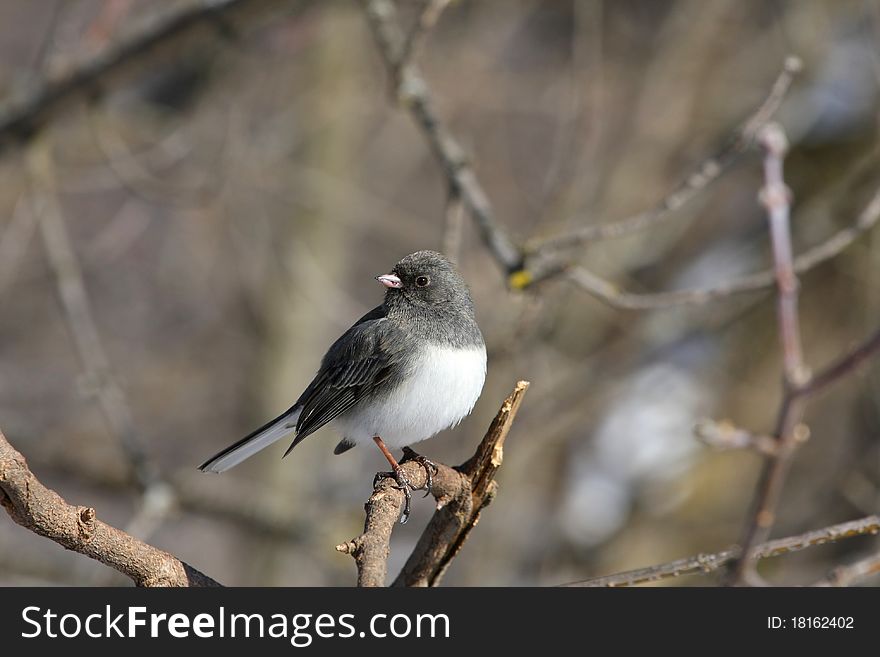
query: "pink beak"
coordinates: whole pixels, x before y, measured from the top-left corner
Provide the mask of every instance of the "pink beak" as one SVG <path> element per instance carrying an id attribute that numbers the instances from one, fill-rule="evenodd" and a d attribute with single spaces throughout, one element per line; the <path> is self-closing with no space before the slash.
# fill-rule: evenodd
<path id="1" fill-rule="evenodd" d="M 388 288 L 401 288 L 402 284 L 401 280 L 396 276 L 392 274 L 385 274 L 385 275 L 376 276 L 376 280 Z"/>

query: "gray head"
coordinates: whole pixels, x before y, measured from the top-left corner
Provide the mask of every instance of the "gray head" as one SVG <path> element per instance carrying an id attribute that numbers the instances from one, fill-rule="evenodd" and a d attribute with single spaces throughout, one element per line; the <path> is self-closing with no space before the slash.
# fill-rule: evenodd
<path id="1" fill-rule="evenodd" d="M 377 277 L 378 281 L 387 287 L 385 304 L 388 308 L 401 310 L 407 308 L 416 312 L 442 312 L 446 310 L 473 314 L 473 305 L 467 285 L 452 263 L 443 255 L 435 251 L 426 250 L 413 253 L 405 257 L 396 264 L 390 273 Z"/>

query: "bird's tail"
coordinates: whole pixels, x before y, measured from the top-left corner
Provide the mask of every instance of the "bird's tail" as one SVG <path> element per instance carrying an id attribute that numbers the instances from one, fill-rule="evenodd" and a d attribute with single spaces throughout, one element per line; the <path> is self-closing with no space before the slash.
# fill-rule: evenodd
<path id="1" fill-rule="evenodd" d="M 233 467 L 294 431 L 301 409 L 295 406 L 240 440 L 215 455 L 199 467 L 201 471 L 218 473 L 223 472 Z"/>

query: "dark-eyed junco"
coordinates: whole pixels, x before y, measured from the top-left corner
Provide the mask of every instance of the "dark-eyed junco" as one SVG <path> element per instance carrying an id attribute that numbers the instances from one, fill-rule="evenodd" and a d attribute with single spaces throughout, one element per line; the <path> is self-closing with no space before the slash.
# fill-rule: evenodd
<path id="1" fill-rule="evenodd" d="M 404 257 L 389 273 L 375 278 L 387 288 L 383 304 L 363 316 L 329 348 L 313 380 L 290 409 L 202 464 L 200 470 L 221 473 L 294 431 L 296 436 L 284 455 L 317 429 L 330 422 L 342 436 L 333 453 L 340 454 L 359 444 L 375 442 L 389 462 L 399 487 L 405 491 L 406 503 L 401 522 L 405 522 L 409 512 L 411 487 L 389 449 L 412 445 L 460 422 L 472 409 L 482 390 L 486 372 L 486 352 L 483 338 L 475 319 L 473 303 L 466 283 L 449 260 L 435 251 L 420 251 Z M 428 490 L 433 463 L 421 458 L 428 475 Z"/>

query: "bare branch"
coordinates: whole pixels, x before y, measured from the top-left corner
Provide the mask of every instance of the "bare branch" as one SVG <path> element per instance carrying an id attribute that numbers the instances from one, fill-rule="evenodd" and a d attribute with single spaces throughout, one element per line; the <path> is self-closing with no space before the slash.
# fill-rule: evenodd
<path id="1" fill-rule="evenodd" d="M 803 358 L 798 311 L 798 281 L 794 270 L 790 220 L 790 192 L 783 179 L 783 162 L 788 150 L 788 143 L 786 135 L 778 124 L 768 124 L 762 131 L 760 138 L 767 154 L 764 160 L 765 178 L 766 183 L 760 194 L 761 201 L 767 211 L 769 222 L 776 281 L 778 292 L 778 319 L 783 352 L 784 373 L 788 387 L 797 387 L 809 377 Z"/>
<path id="2" fill-rule="evenodd" d="M 397 66 L 403 52 L 404 37 L 398 21 L 395 5 L 391 0 L 363 0 L 367 18 L 389 77 L 398 81 L 396 90 L 399 100 L 408 110 L 423 134 L 433 154 L 441 166 L 450 188 L 459 195 L 475 222 L 484 243 L 506 276 L 522 269 L 523 257 L 519 248 L 496 219 L 489 199 L 478 180 L 461 147 L 438 116 L 434 108 L 427 85 L 416 65 L 411 62 L 398 71 Z"/>
<path id="3" fill-rule="evenodd" d="M 34 214 L 30 209 L 23 194 L 16 202 L 10 218 L 0 239 L 0 297 L 10 287 L 27 252 L 28 247 L 36 230 L 37 221 Z"/>
<path id="4" fill-rule="evenodd" d="M 404 495 L 392 478 L 384 478 L 378 481 L 375 489 L 365 505 L 366 517 L 363 533 L 350 541 L 336 546 L 337 551 L 351 555 L 355 560 L 358 572 L 358 586 L 367 587 L 385 586 L 391 534 L 403 509 Z M 450 466 L 437 464 L 438 472 L 433 478 L 432 492 L 440 505 L 459 499 L 469 494 L 469 487 L 465 477 Z M 424 486 L 426 479 L 425 467 L 414 461 L 405 461 L 401 466 L 407 479 L 416 487 Z"/>
<path id="5" fill-rule="evenodd" d="M 783 356 L 785 386 L 774 435 L 777 442 L 777 451 L 766 458 L 742 542 L 742 551 L 731 569 L 731 582 L 736 583 L 757 582 L 757 574 L 754 568 L 754 549 L 766 540 L 775 522 L 777 505 L 794 451 L 802 442 L 797 436 L 809 430 L 801 427 L 804 411 L 804 398 L 791 396 L 791 391 L 805 384 L 810 376 L 803 359 L 797 301 L 798 285 L 793 265 L 789 216 L 790 208 L 790 193 L 783 180 L 783 162 L 787 149 L 787 138 L 779 124 L 768 124 L 762 131 L 760 138 L 765 151 L 765 185 L 760 194 L 761 200 L 767 210 L 778 291 L 777 312 Z"/>
<path id="6" fill-rule="evenodd" d="M 823 586 L 844 587 L 851 586 L 864 580 L 880 574 L 880 551 L 874 554 L 847 565 L 836 567 L 824 578 L 814 583 L 814 586 Z"/>
<path id="7" fill-rule="evenodd" d="M 442 13 L 450 3 L 450 0 L 424 0 L 418 19 L 407 35 L 402 47 L 396 66 L 399 72 L 411 62 L 417 55 L 418 50 L 423 41 L 436 24 Z"/>
<path id="8" fill-rule="evenodd" d="M 651 293 L 634 293 L 621 289 L 613 283 L 580 266 L 563 267 L 558 270 L 529 277 L 529 285 L 564 272 L 568 280 L 579 288 L 603 302 L 618 309 L 635 310 L 662 309 L 682 305 L 699 305 L 723 299 L 738 294 L 759 292 L 772 288 L 777 280 L 775 270 L 771 269 L 758 272 L 711 287 L 698 289 Z M 880 189 L 878 189 L 852 225 L 840 230 L 826 240 L 797 256 L 792 263 L 795 274 L 801 275 L 837 256 L 853 243 L 858 237 L 875 227 L 880 219 Z"/>
<path id="9" fill-rule="evenodd" d="M 188 4 L 161 17 L 154 17 L 128 38 L 117 45 L 104 49 L 82 64 L 58 77 L 41 82 L 32 92 L 22 98 L 9 101 L 0 107 L 0 153 L 10 146 L 27 142 L 40 128 L 73 103 L 93 96 L 118 76 L 124 76 L 162 50 L 166 50 L 205 26 L 213 28 L 225 21 L 237 20 L 246 13 L 255 14 L 277 9 L 279 4 L 264 0 L 194 0 Z"/>
<path id="10" fill-rule="evenodd" d="M 737 426 L 728 420 L 715 421 L 711 420 L 701 420 L 694 428 L 695 436 L 706 445 L 718 449 L 752 449 L 763 455 L 773 455 L 777 453 L 778 447 L 776 440 L 771 436 L 756 434 Z M 807 439 L 808 431 L 803 433 L 803 440 Z"/>
<path id="11" fill-rule="evenodd" d="M 712 572 L 731 562 L 740 555 L 739 547 L 731 547 L 715 554 L 701 554 L 650 567 L 627 571 L 568 584 L 566 586 L 602 587 L 629 586 L 688 574 Z M 880 531 L 880 516 L 873 515 L 861 519 L 835 525 L 798 535 L 770 541 L 758 546 L 754 551 L 754 558 L 759 559 L 773 557 L 856 536 L 875 535 Z"/>
<path id="12" fill-rule="evenodd" d="M 87 114 L 90 128 L 96 145 L 102 153 L 106 166 L 114 175 L 122 187 L 137 196 L 153 203 L 172 204 L 181 207 L 197 207 L 205 205 L 220 186 L 220 182 L 210 180 L 209 175 L 204 175 L 199 183 L 171 183 L 155 175 L 146 167 L 142 165 L 139 159 L 131 150 L 117 130 L 109 113 L 96 105 L 89 108 Z"/>
<path id="13" fill-rule="evenodd" d="M 819 393 L 859 367 L 866 361 L 880 352 L 880 328 L 879 328 L 865 340 L 850 351 L 837 359 L 814 375 L 806 382 L 793 389 L 790 394 L 794 397 L 809 397 Z"/>
<path id="14" fill-rule="evenodd" d="M 442 242 L 442 252 L 455 262 L 458 262 L 461 251 L 465 213 L 463 204 L 459 195 L 452 190 L 450 191 L 445 210 L 445 215 L 444 230 Z"/>
<path id="15" fill-rule="evenodd" d="M 438 463 L 438 473 L 434 475 L 432 492 L 437 502 L 437 509 L 405 566 L 394 582 L 394 586 L 434 586 L 438 584 L 448 566 L 460 550 L 479 518 L 481 510 L 491 502 L 498 486 L 493 477 L 503 461 L 503 445 L 529 384 L 520 380 L 509 397 L 505 400 L 473 456 L 456 469 Z M 385 586 L 391 534 L 403 507 L 404 494 L 390 478 L 379 481 L 366 506 L 366 520 L 363 534 L 336 547 L 337 551 L 352 555 L 357 565 L 359 586 Z M 408 479 L 417 487 L 425 484 L 425 468 L 414 460 L 408 460 L 401 464 Z"/>
<path id="16" fill-rule="evenodd" d="M 477 523 L 482 509 L 491 502 L 497 489 L 495 475 L 503 460 L 504 443 L 529 385 L 528 381 L 519 381 L 510 396 L 505 400 L 473 456 L 466 462 L 457 468 L 466 478 L 470 495 L 459 498 L 452 503 L 442 504 L 429 523 L 410 557 L 394 583 L 395 586 L 434 586 L 438 584 L 448 566 L 461 549 L 470 532 Z"/>
<path id="17" fill-rule="evenodd" d="M 427 84 L 416 66 L 409 61 L 402 67 L 396 66 L 405 51 L 394 3 L 390 0 L 364 0 L 369 23 L 390 78 L 395 81 L 397 98 L 411 113 L 444 171 L 453 194 L 458 194 L 475 221 L 485 245 L 506 276 L 508 285 L 515 289 L 523 289 L 562 274 L 576 286 L 615 308 L 634 310 L 645 310 L 688 304 L 702 304 L 733 295 L 767 289 L 775 284 L 775 271 L 769 270 L 755 273 L 711 288 L 643 294 L 628 292 L 582 267 L 541 254 L 585 241 L 622 236 L 651 226 L 679 207 L 721 174 L 753 144 L 757 134 L 777 111 L 802 64 L 797 57 L 788 57 L 769 94 L 722 151 L 705 162 L 665 199 L 653 209 L 617 223 L 586 227 L 574 233 L 520 248 L 496 220 L 489 200 L 458 144 L 434 112 Z M 880 218 L 880 189 L 859 217 L 856 224 L 837 233 L 824 242 L 798 256 L 794 262 L 795 272 L 802 273 L 839 254 L 859 236 L 874 226 Z"/>
<path id="18" fill-rule="evenodd" d="M 854 371 L 870 358 L 880 351 L 880 329 L 878 329 L 863 342 L 834 361 L 805 382 L 788 389 L 786 404 L 791 404 L 794 399 L 808 398 L 821 392 Z M 694 432 L 697 438 L 706 445 L 721 449 L 752 449 L 765 456 L 777 456 L 779 452 L 779 442 L 775 437 L 761 434 L 756 434 L 737 426 L 729 420 L 718 421 L 707 419 L 698 422 L 694 428 Z M 803 443 L 809 438 L 810 430 L 805 424 L 797 423 L 792 430 L 792 440 L 796 443 Z"/>
<path id="19" fill-rule="evenodd" d="M 578 246 L 587 242 L 619 238 L 648 229 L 661 222 L 696 196 L 725 172 L 752 146 L 759 131 L 775 114 L 781 105 L 795 77 L 802 67 L 801 60 L 793 55 L 785 59 L 784 68 L 777 77 L 768 95 L 761 104 L 749 117 L 725 146 L 718 152 L 702 162 L 671 192 L 652 208 L 622 220 L 611 223 L 585 226 L 569 233 L 532 242 L 526 246 L 526 252 L 530 255 L 546 254 Z"/>
<path id="20" fill-rule="evenodd" d="M 0 432 L 0 502 L 15 522 L 37 534 L 49 538 L 64 547 L 99 561 L 129 577 L 140 587 L 220 586 L 217 582 L 170 554 L 147 544 L 118 529 L 97 520 L 94 508 L 70 505 L 55 492 L 45 487 L 30 471 L 23 456 L 10 445 Z"/>
<path id="21" fill-rule="evenodd" d="M 130 464 L 136 483 L 145 490 L 158 480 L 158 472 L 148 457 L 137 434 L 136 426 L 124 391 L 117 381 L 99 335 L 77 256 L 70 241 L 58 201 L 49 141 L 43 138 L 33 142 L 27 153 L 27 167 L 31 182 L 33 203 L 49 261 L 54 271 L 59 295 L 65 314 L 68 326 L 90 386 L 94 391 L 112 434 L 120 443 Z"/>

